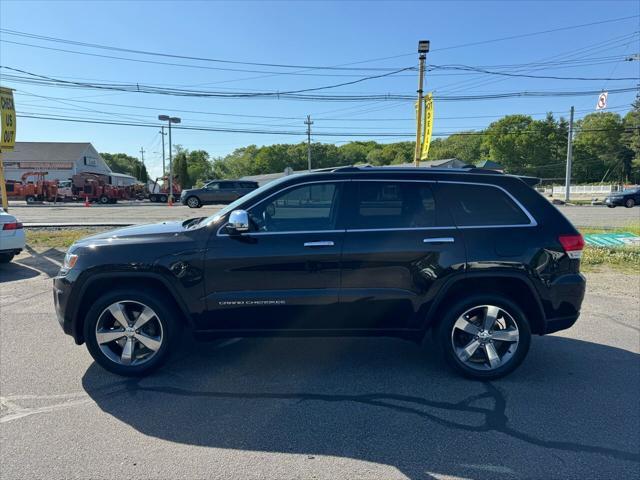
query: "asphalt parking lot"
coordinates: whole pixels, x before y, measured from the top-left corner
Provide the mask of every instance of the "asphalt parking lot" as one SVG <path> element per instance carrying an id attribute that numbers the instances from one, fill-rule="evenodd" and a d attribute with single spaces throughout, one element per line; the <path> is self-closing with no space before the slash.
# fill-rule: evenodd
<path id="1" fill-rule="evenodd" d="M 489 383 L 468 381 L 447 372 L 427 347 L 392 339 L 244 339 L 194 345 L 187 337 L 168 365 L 154 376 L 139 380 L 112 376 L 93 363 L 87 351 L 62 333 L 53 313 L 51 281 L 62 258 L 62 252 L 29 250 L 8 265 L 0 265 L 0 437 L 3 478 L 225 478 L 384 479 L 637 478 L 640 471 L 640 324 L 640 276 L 615 273 L 588 274 L 588 292 L 580 322 L 564 333 L 535 338 L 528 358 L 520 369 L 507 378 Z"/>
<path id="2" fill-rule="evenodd" d="M 10 211 L 25 223 L 81 223 L 85 224 L 98 223 L 123 224 L 135 224 L 158 222 L 166 220 L 181 220 L 194 217 L 212 215 L 225 205 L 206 205 L 199 209 L 192 209 L 177 203 L 171 207 L 165 204 L 154 204 L 147 202 L 124 202 L 114 205 L 93 205 L 85 208 L 82 203 L 70 203 L 59 205 L 42 205 L 28 206 L 23 202 L 11 202 Z M 623 227 L 633 223 L 640 222 L 640 207 L 629 209 L 623 207 L 612 209 L 601 206 L 559 206 L 559 210 L 577 226 L 582 227 Z"/>

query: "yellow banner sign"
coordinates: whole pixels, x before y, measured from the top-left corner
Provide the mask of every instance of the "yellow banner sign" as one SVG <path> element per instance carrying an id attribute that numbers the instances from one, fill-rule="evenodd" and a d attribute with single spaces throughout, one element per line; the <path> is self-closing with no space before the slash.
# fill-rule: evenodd
<path id="1" fill-rule="evenodd" d="M 16 122 L 15 109 L 13 97 L 13 92 L 11 89 L 0 87 L 0 112 L 1 122 L 0 145 L 0 150 L 3 151 L 11 150 L 15 147 L 16 129 Z"/>
<path id="2" fill-rule="evenodd" d="M 427 160 L 428 156 L 429 148 L 432 135 L 434 115 L 433 114 L 433 96 L 431 92 L 425 96 L 424 101 L 424 112 L 423 133 L 421 153 L 421 160 Z"/>

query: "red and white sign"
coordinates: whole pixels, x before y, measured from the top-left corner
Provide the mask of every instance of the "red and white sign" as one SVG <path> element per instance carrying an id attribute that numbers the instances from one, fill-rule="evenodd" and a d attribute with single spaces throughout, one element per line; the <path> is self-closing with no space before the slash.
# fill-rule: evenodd
<path id="1" fill-rule="evenodd" d="M 606 108 L 607 104 L 608 92 L 602 92 L 599 96 L 597 101 L 596 110 L 602 110 Z"/>

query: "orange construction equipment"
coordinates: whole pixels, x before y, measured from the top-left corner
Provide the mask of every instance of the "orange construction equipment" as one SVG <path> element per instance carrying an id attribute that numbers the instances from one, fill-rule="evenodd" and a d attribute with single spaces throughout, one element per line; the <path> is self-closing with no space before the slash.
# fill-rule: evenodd
<path id="1" fill-rule="evenodd" d="M 21 176 L 20 182 L 10 180 L 6 182 L 6 189 L 9 197 L 15 199 L 25 199 L 29 205 L 37 201 L 55 201 L 57 198 L 57 181 L 53 181 L 45 180 L 45 176 L 49 173 L 42 171 L 35 171 L 31 172 L 27 172 Z M 30 176 L 35 178 L 29 181 Z"/>

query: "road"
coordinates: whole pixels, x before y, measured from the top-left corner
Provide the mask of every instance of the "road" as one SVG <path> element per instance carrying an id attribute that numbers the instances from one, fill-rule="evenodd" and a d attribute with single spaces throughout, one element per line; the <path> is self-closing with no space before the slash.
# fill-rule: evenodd
<path id="1" fill-rule="evenodd" d="M 190 209 L 179 204 L 170 207 L 165 204 L 161 205 L 144 202 L 132 202 L 106 206 L 96 205 L 85 207 L 81 204 L 66 204 L 62 206 L 27 206 L 22 202 L 11 204 L 10 211 L 25 223 L 65 223 L 69 222 L 82 223 L 145 223 L 183 219 L 198 216 L 208 216 L 219 210 L 224 205 L 207 205 L 200 209 Z M 640 208 L 627 209 L 622 207 L 611 209 L 601 206 L 562 206 L 558 208 L 578 227 L 623 227 L 635 222 L 640 222 Z"/>
<path id="2" fill-rule="evenodd" d="M 3 480 L 23 478 L 104 478 L 339 479 L 410 479 L 637 478 L 640 471 L 640 362 L 639 344 L 640 276 L 609 273 L 588 274 L 589 287 L 580 321 L 567 332 L 534 339 L 528 359 L 513 375 L 490 384 L 465 380 L 445 370 L 428 347 L 393 339 L 244 339 L 197 345 L 186 339 L 167 367 L 146 379 L 126 379 L 109 374 L 93 363 L 87 351 L 62 333 L 53 313 L 50 277 L 56 273 L 62 254 L 55 250 L 23 253 L 14 264 L 0 266 L 0 389 L 1 393 L 0 430 Z"/>

